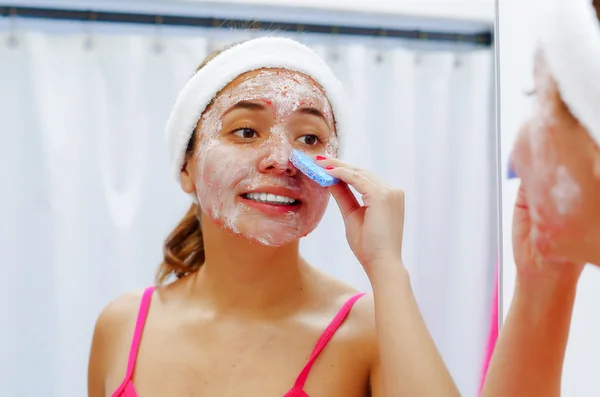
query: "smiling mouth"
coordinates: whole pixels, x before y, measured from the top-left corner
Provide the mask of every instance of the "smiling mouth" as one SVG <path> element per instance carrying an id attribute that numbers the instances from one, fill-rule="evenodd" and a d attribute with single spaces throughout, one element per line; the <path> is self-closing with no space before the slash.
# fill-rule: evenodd
<path id="1" fill-rule="evenodd" d="M 274 205 L 289 206 L 299 205 L 301 202 L 298 200 L 289 197 L 273 194 L 271 193 L 257 192 L 242 194 L 243 199 L 244 198 L 255 202 Z"/>

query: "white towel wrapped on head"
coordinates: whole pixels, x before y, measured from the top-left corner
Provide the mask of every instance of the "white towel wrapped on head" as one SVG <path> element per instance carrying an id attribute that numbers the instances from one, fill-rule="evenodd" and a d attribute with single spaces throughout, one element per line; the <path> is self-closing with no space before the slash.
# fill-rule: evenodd
<path id="1" fill-rule="evenodd" d="M 556 81 L 561 97 L 572 113 L 587 130 L 596 142 L 600 146 L 600 23 L 591 0 L 538 0 L 540 45 L 552 75 Z"/>

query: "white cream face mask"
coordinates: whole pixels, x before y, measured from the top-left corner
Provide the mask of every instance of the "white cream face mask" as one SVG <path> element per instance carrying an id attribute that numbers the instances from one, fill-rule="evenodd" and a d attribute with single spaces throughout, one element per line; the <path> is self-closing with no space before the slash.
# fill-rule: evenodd
<path id="1" fill-rule="evenodd" d="M 204 213 L 218 225 L 228 231 L 267 246 L 280 246 L 307 235 L 315 228 L 322 218 L 329 200 L 329 191 L 312 181 L 293 167 L 289 160 L 292 149 L 299 149 L 311 156 L 324 155 L 330 157 L 336 156 L 338 146 L 331 107 L 324 93 L 311 79 L 293 71 L 268 69 L 245 74 L 239 83 L 225 89 L 201 117 L 196 151 L 192 160 L 196 162 L 196 190 L 198 202 Z"/>
<path id="2" fill-rule="evenodd" d="M 536 94 L 528 120 L 519 133 L 511 162 L 522 178 L 532 223 L 531 237 L 537 244 L 541 244 L 550 256 L 556 260 L 562 260 L 565 244 L 570 238 L 580 241 L 587 238 L 581 226 L 581 212 L 584 208 L 584 185 L 580 185 L 581 174 L 572 174 L 578 170 L 569 159 L 573 159 L 573 151 L 560 142 L 570 139 L 569 134 L 576 134 L 568 129 L 570 125 L 557 101 L 555 87 L 550 70 L 539 52 L 535 70 L 535 88 Z"/>
<path id="3" fill-rule="evenodd" d="M 535 109 L 535 116 L 530 124 L 529 131 L 529 145 L 531 150 L 533 173 L 537 178 L 529 185 L 533 221 L 538 221 L 537 209 L 547 207 L 548 203 L 552 205 L 551 213 L 546 214 L 546 218 L 553 219 L 557 222 L 570 213 L 578 205 L 581 190 L 565 165 L 561 164 L 558 154 L 548 142 L 550 131 L 556 122 L 552 110 L 553 105 L 549 101 L 550 80 L 551 74 L 544 62 L 539 62 L 537 67 L 536 90 L 539 94 L 538 99 L 534 105 Z"/>

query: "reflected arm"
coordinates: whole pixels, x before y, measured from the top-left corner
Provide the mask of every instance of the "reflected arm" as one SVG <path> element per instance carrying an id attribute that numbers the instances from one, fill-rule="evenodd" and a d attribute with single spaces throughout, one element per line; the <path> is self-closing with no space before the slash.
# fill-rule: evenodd
<path id="1" fill-rule="evenodd" d="M 549 397 L 560 396 L 561 376 L 576 292 L 576 283 L 544 280 L 529 280 L 524 277 L 517 277 L 514 297 L 494 350 L 482 392 L 482 397 L 539 396 Z"/>

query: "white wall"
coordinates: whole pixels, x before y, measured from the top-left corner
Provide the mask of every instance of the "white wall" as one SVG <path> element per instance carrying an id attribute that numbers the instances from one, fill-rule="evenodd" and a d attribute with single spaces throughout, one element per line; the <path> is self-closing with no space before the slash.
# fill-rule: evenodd
<path id="1" fill-rule="evenodd" d="M 447 18 L 454 19 L 494 22 L 495 14 L 495 0 L 373 0 L 369 1 L 361 0 L 218 0 L 219 3 L 278 5 L 349 11 L 384 13 L 388 14 L 407 15 L 422 17 Z M 182 0 L 190 2 L 207 2 L 202 0 Z"/>
<path id="2" fill-rule="evenodd" d="M 494 23 L 495 9 L 494 0 L 408 0 L 404 1 L 378 0 L 367 1 L 357 0 L 195 0 L 19 0 L 20 5 L 25 6 L 123 12 L 141 12 L 153 14 L 163 14 L 211 17 L 249 21 L 256 20 L 273 20 L 282 22 L 353 26 L 374 26 L 386 29 L 428 30 L 465 34 L 478 33 L 491 29 Z"/>
<path id="3" fill-rule="evenodd" d="M 506 170 L 509 155 L 518 129 L 528 110 L 528 100 L 522 92 L 532 88 L 533 80 L 532 76 L 533 56 L 535 45 L 531 21 L 535 16 L 533 12 L 532 1 L 499 0 L 499 50 L 501 99 L 502 171 Z M 562 397 L 596 396 L 600 394 L 600 312 L 600 273 L 594 268 L 587 268 L 581 279 L 574 313 L 563 376 Z M 513 294 L 515 277 L 515 270 L 511 243 L 512 211 L 519 182 L 513 180 L 503 182 L 503 275 L 502 296 L 503 314 L 505 319 Z"/>
<path id="4" fill-rule="evenodd" d="M 495 16 L 495 0 L 343 0 L 125 0 L 76 0 L 18 0 L 18 4 L 23 5 L 85 8 L 90 6 L 95 9 L 101 9 L 105 7 L 112 9 L 123 9 L 132 8 L 137 10 L 141 8 L 152 9 L 164 9 L 164 4 L 169 3 L 175 8 L 170 11 L 175 12 L 189 5 L 202 4 L 204 9 L 212 10 L 216 5 L 223 9 L 223 5 L 262 6 L 281 6 L 298 8 L 369 13 L 385 15 L 452 19 L 493 23 Z"/>

